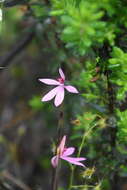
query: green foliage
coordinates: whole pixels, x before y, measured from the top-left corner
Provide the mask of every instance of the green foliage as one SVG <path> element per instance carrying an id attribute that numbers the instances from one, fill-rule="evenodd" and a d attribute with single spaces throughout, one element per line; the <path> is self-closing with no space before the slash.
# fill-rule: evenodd
<path id="1" fill-rule="evenodd" d="M 79 58 L 78 64 L 73 66 L 78 74 L 78 78 L 75 79 L 74 84 L 79 87 L 79 88 L 82 93 L 83 100 L 88 103 L 84 108 L 85 112 L 78 116 L 76 120 L 73 121 L 74 126 L 73 133 L 71 138 L 79 143 L 78 147 L 81 142 L 81 134 L 85 134 L 85 141 L 84 146 L 88 151 L 86 155 L 90 159 L 96 162 L 97 166 L 101 168 L 100 176 L 106 176 L 102 181 L 102 187 L 96 187 L 100 189 L 109 189 L 111 184 L 109 179 L 117 166 L 120 162 L 116 152 L 115 159 L 113 159 L 113 148 L 110 141 L 114 141 L 111 130 L 116 131 L 112 122 L 106 122 L 113 117 L 117 121 L 116 124 L 117 131 L 115 132 L 117 138 L 115 139 L 116 143 L 126 143 L 126 111 L 121 113 L 119 110 L 112 116 L 108 113 L 110 112 L 109 103 L 112 101 L 108 81 L 109 79 L 113 89 L 113 96 L 117 103 L 125 98 L 127 87 L 127 54 L 119 46 L 119 42 L 123 43 L 119 37 L 119 35 L 123 35 L 125 29 L 121 30 L 121 26 L 126 28 L 127 13 L 126 15 L 127 6 L 124 1 L 114 0 L 104 0 L 100 1 L 88 0 L 85 1 L 81 0 L 77 1 L 73 0 L 64 0 L 60 1 L 56 0 L 52 0 L 52 8 L 51 15 L 56 16 L 58 19 L 59 33 L 60 39 L 64 42 L 66 47 L 69 48 L 74 56 Z M 103 47 L 108 44 L 107 52 Z M 82 60 L 79 55 L 85 55 Z M 109 74 L 108 78 L 106 74 L 107 70 Z M 115 104 L 113 107 L 114 111 L 116 110 Z M 125 36 L 123 40 L 127 40 Z M 106 158 L 102 156 L 106 154 Z M 90 133 L 87 132 L 91 129 Z M 97 71 L 98 67 L 100 71 Z M 91 128 L 95 125 L 95 128 Z"/>
<path id="2" fill-rule="evenodd" d="M 76 81 L 75 84 L 80 87 L 80 88 L 84 90 L 83 91 L 82 95 L 86 100 L 90 101 L 90 100 L 97 103 L 99 97 L 99 99 L 104 98 L 101 96 L 100 98 L 100 88 L 97 88 L 101 86 L 102 88 L 105 87 L 105 81 L 103 85 L 102 87 L 100 82 L 99 81 L 99 80 L 95 82 L 93 81 L 92 81 L 94 77 L 94 75 L 96 75 L 95 69 L 96 63 L 96 61 L 94 60 L 89 60 L 84 63 L 84 68 L 80 71 L 79 76 L 79 80 Z M 105 91 L 101 91 L 102 94 Z M 99 78 L 99 74 L 97 77 Z"/>
<path id="3" fill-rule="evenodd" d="M 68 15 L 63 15 L 61 19 L 62 19 L 62 23 L 66 26 L 65 27 L 63 31 L 62 38 L 65 42 L 69 43 L 67 45 L 67 47 L 74 47 L 79 48 L 79 52 L 82 54 L 86 53 L 85 52 L 92 44 L 91 38 L 95 39 L 95 43 L 99 43 L 99 41 L 103 41 L 103 35 L 101 31 L 103 31 L 105 27 L 105 23 L 98 20 L 103 16 L 103 12 L 97 12 L 97 8 L 93 3 L 92 5 L 87 2 L 83 1 L 82 1 L 79 5 L 78 7 L 74 7 L 70 9 L 67 10 Z M 96 36 L 96 30 L 99 30 L 98 36 Z M 92 18 L 91 16 L 92 14 Z"/>
<path id="4" fill-rule="evenodd" d="M 33 97 L 29 102 L 30 107 L 31 106 L 33 110 L 37 111 L 42 110 L 43 106 L 45 106 L 41 103 L 40 99 L 42 98 L 39 96 L 33 96 Z"/>
<path id="5" fill-rule="evenodd" d="M 117 121 L 118 129 L 117 136 L 120 143 L 121 143 L 121 142 L 126 144 L 127 140 L 127 110 L 123 112 L 122 112 L 119 110 L 117 110 L 118 122 Z"/>
<path id="6" fill-rule="evenodd" d="M 114 47 L 112 52 L 111 55 L 112 59 L 111 57 L 108 61 L 108 68 L 112 70 L 111 77 L 111 79 L 112 83 L 116 84 L 118 87 L 117 96 L 118 100 L 120 100 L 124 98 L 125 96 L 126 91 L 127 93 L 127 81 L 126 83 L 127 79 L 127 53 L 124 53 L 120 48 L 116 47 Z"/>
<path id="7" fill-rule="evenodd" d="M 80 176 L 77 168 L 75 171 L 75 179 L 71 189 L 68 189 L 66 184 L 65 189 L 72 190 L 87 189 L 102 190 L 113 189 L 112 186 L 115 174 L 119 177 L 127 176 L 126 162 L 127 154 L 126 148 L 127 142 L 127 110 L 125 106 L 122 112 L 119 106 L 124 100 L 126 105 L 127 81 L 127 40 L 126 36 L 127 20 L 127 5 L 126 0 L 53 0 L 49 1 L 29 0 L 28 4 L 23 5 L 24 7 L 15 6 L 14 8 L 6 10 L 4 14 L 4 25 L 1 40 L 6 38 L 7 43 L 7 47 L 11 44 L 13 39 L 20 35 L 21 30 L 28 30 L 36 31 L 35 34 L 34 46 L 30 49 L 32 55 L 27 56 L 23 54 L 28 62 L 34 62 L 42 60 L 41 71 L 39 71 L 39 64 L 36 64 L 35 75 L 33 78 L 42 72 L 46 76 L 54 75 L 58 67 L 62 66 L 67 76 L 80 92 L 79 95 L 72 97 L 73 101 L 66 104 L 67 100 L 66 97 L 62 109 L 65 110 L 64 117 L 65 128 L 63 131 L 70 135 L 71 142 L 76 146 L 77 152 L 87 158 L 86 163 L 86 170 L 79 169 L 84 175 Z M 41 96 L 34 91 L 32 98 L 26 103 L 38 117 L 41 115 L 41 120 L 45 130 L 44 142 L 48 143 L 52 133 L 56 133 L 56 127 L 59 114 L 50 103 L 41 103 Z M 33 64 L 25 64 L 31 69 L 24 69 L 24 65 L 20 67 L 18 62 L 10 70 L 11 77 L 17 80 L 24 78 L 26 73 L 32 71 Z M 50 167 L 50 159 L 45 156 L 45 150 L 43 156 L 38 159 L 40 166 L 46 170 Z M 24 137 L 28 131 L 21 127 L 18 131 L 18 135 Z M 3 136 L 0 136 L 0 143 L 5 143 Z M 88 168 L 95 168 L 95 172 L 91 174 L 92 171 Z M 73 185 L 79 183 L 82 176 L 81 185 Z M 46 145 L 46 151 L 49 150 Z M 59 189 L 64 190 L 61 186 Z M 71 124 L 67 121 L 72 121 Z M 38 57 L 36 61 L 36 56 Z"/>
<path id="8" fill-rule="evenodd" d="M 38 19 L 42 18 L 48 14 L 48 10 L 47 9 L 43 4 L 33 3 L 31 7 L 33 12 L 34 12 L 34 14 Z"/>
<path id="9" fill-rule="evenodd" d="M 88 51 L 91 46 L 98 46 L 102 44 L 106 38 L 113 46 L 114 42 L 114 38 L 115 36 L 112 29 L 111 25 L 107 25 L 106 21 L 101 20 L 104 15 L 104 11 L 102 11 L 101 7 L 96 3 L 88 1 L 83 1 L 83 0 L 76 4 L 76 2 L 71 0 L 67 2 L 69 3 L 63 3 L 67 1 L 63 1 L 62 0 L 63 4 L 61 2 L 61 6 L 60 8 L 60 3 L 58 3 L 58 1 L 53 2 L 54 7 L 52 7 L 57 9 L 51 13 L 54 15 L 60 15 L 62 25 L 65 26 L 62 33 L 61 39 L 67 43 L 66 47 L 73 48 L 82 55 L 87 51 Z"/>
<path id="10" fill-rule="evenodd" d="M 91 132 L 93 124 L 94 126 L 96 122 L 95 123 L 95 119 L 97 115 L 95 114 L 93 114 L 89 112 L 86 113 L 82 116 L 78 116 L 77 119 L 72 122 L 75 126 L 74 129 L 75 133 L 74 131 L 74 135 L 72 135 L 71 139 L 74 139 L 81 138 L 81 134 L 82 132 L 85 133 L 86 131 L 86 138 L 89 138 L 90 137 L 89 133 Z"/>
<path id="11" fill-rule="evenodd" d="M 11 73 L 13 77 L 18 78 L 23 78 L 23 77 L 25 74 L 24 68 L 19 65 L 15 65 L 15 66 L 11 68 Z"/>
<path id="12" fill-rule="evenodd" d="M 120 170 L 120 175 L 123 177 L 127 177 L 127 169 L 126 165 L 122 164 L 121 163 Z"/>
<path id="13" fill-rule="evenodd" d="M 71 186 L 75 189 L 89 189 L 89 184 L 92 184 L 93 189 L 97 190 L 104 189 L 111 189 L 111 182 L 116 171 L 121 177 L 124 172 L 126 174 L 124 162 L 123 162 L 125 154 L 124 149 L 120 146 L 126 144 L 127 136 L 126 124 L 127 122 L 126 117 L 127 111 L 120 112 L 120 109 L 116 105 L 125 98 L 127 90 L 127 62 L 126 43 L 125 45 L 126 37 L 125 30 L 127 26 L 127 6 L 124 0 L 123 1 L 119 0 L 72 0 L 51 0 L 51 8 L 48 14 L 55 22 L 53 29 L 55 30 L 48 32 L 48 39 L 50 35 L 50 43 L 55 53 L 57 52 L 57 61 L 65 64 L 65 69 L 69 75 L 70 72 L 74 73 L 74 77 L 71 81 L 77 86 L 81 93 L 81 99 L 79 100 L 78 109 L 75 105 L 76 112 L 78 110 L 82 111 L 78 115 L 75 120 L 72 121 L 73 127 L 71 131 L 71 139 L 76 143 L 79 148 L 79 153 L 84 153 L 89 161 L 88 164 L 93 167 L 94 162 L 98 172 L 89 179 L 85 179 L 87 184 L 79 186 Z M 32 7 L 37 17 L 41 17 L 46 16 L 45 11 L 39 8 Z M 33 109 L 42 109 L 36 98 L 29 102 Z M 64 106 L 66 110 L 70 110 L 72 108 L 68 108 L 70 104 Z M 115 128 L 113 122 L 112 122 L 112 117 L 115 121 Z M 118 170 L 118 165 L 123 166 Z M 99 176 L 100 184 L 97 176 Z M 111 90 L 113 94 L 113 99 L 112 97 Z M 56 63 L 55 68 L 58 67 Z M 68 52 L 66 48 L 70 50 Z"/>

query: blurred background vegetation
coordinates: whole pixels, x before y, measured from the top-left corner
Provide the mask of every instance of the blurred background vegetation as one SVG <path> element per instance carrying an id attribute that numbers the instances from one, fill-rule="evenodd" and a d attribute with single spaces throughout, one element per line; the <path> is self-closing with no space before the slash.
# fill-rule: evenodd
<path id="1" fill-rule="evenodd" d="M 78 168 L 69 165 L 63 161 L 60 176 L 60 185 L 59 190 L 87 190 L 91 189 L 96 190 L 127 190 L 127 125 L 127 77 L 127 0 L 28 0 L 6 0 L 1 2 L 0 33 L 0 99 L 1 97 L 0 109 L 0 189 L 4 190 L 15 190 L 22 189 L 27 190 L 34 189 L 39 190 L 44 189 L 50 189 L 52 174 L 51 160 L 53 153 L 60 108 L 55 108 L 53 102 L 41 103 L 41 97 L 49 90 L 49 86 L 44 85 L 38 81 L 38 78 L 57 78 L 58 74 L 58 68 L 62 67 L 70 84 L 75 85 L 81 93 L 78 95 L 71 95 L 67 93 L 62 107 L 64 114 L 64 133 L 68 135 L 68 144 L 76 147 L 77 154 L 80 148 L 82 157 L 86 157 L 86 169 Z M 72 184 L 70 184 L 70 175 L 72 178 Z M 83 145 L 81 148 L 81 141 Z"/>

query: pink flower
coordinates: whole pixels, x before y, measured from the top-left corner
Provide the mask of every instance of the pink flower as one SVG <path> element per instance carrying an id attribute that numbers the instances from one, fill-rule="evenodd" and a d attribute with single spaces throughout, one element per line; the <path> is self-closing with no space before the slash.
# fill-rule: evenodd
<path id="1" fill-rule="evenodd" d="M 54 88 L 45 95 L 42 99 L 43 102 L 48 101 L 49 101 L 55 97 L 55 99 L 54 103 L 56 107 L 60 105 L 63 102 L 64 98 L 64 89 L 65 89 L 69 92 L 74 93 L 78 93 L 78 91 L 75 87 L 68 85 L 66 85 L 64 84 L 65 80 L 65 76 L 61 68 L 59 70 L 60 78 L 56 79 L 58 80 L 50 79 L 38 79 L 42 82 L 49 85 L 54 85 L 58 86 Z"/>
<path id="2" fill-rule="evenodd" d="M 78 157 L 80 158 L 70 157 L 70 155 L 72 155 L 74 153 L 75 149 L 76 148 L 72 147 L 66 148 L 65 145 L 66 140 L 66 136 L 63 136 L 62 140 L 61 140 L 60 144 L 57 149 L 57 155 L 55 156 L 51 159 L 51 164 L 52 162 L 53 167 L 57 167 L 59 160 L 60 159 L 66 160 L 67 161 L 72 164 L 81 166 L 85 167 L 84 164 L 80 163 L 80 161 L 82 161 L 86 160 L 86 158 Z"/>

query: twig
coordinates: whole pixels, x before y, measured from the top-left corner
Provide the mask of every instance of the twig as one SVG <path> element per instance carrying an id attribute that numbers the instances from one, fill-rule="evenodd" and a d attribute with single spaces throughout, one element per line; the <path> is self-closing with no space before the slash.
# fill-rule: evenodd
<path id="1" fill-rule="evenodd" d="M 2 181 L 1 179 L 0 182 L 0 190 L 12 190 L 11 186 L 9 186 L 11 185 L 7 183 Z"/>
<path id="2" fill-rule="evenodd" d="M 21 188 L 21 189 L 26 190 L 31 190 L 31 188 L 29 187 L 18 179 L 17 179 L 7 171 L 3 171 L 2 174 L 3 177 L 9 180 Z"/>
<path id="3" fill-rule="evenodd" d="M 25 33 L 23 37 L 20 37 L 21 40 L 19 42 L 19 40 L 14 44 L 16 44 L 12 49 L 12 50 L 8 52 L 8 53 L 1 57 L 0 58 L 0 68 L 3 67 L 4 67 L 8 66 L 11 62 L 17 55 L 18 54 L 27 46 L 28 46 L 30 42 L 31 42 L 35 35 L 35 31 L 32 31 Z"/>
<path id="4" fill-rule="evenodd" d="M 108 105 L 109 115 L 112 116 L 114 115 L 114 109 L 115 111 L 114 105 L 115 107 L 114 95 L 114 91 L 112 83 L 110 81 L 110 71 L 107 70 L 107 75 L 106 73 L 107 77 L 107 86 L 108 100 L 109 104 Z M 111 126 L 111 146 L 115 148 L 116 142 L 116 138 L 117 128 L 113 126 Z"/>
<path id="5" fill-rule="evenodd" d="M 86 132 L 84 134 L 82 138 L 82 139 L 79 149 L 77 156 L 78 157 L 80 157 L 81 152 L 85 142 L 86 138 L 89 134 L 89 132 L 90 134 L 92 130 L 95 126 L 96 128 L 96 124 L 94 125 Z M 71 166 L 71 175 L 70 179 L 69 190 L 73 189 L 72 188 L 73 181 L 74 177 L 75 166 Z"/>
<path id="6" fill-rule="evenodd" d="M 107 68 L 107 64 L 105 70 L 105 74 L 107 78 L 107 86 L 108 102 L 108 109 L 109 121 L 115 117 L 115 97 L 113 85 L 110 79 L 110 73 L 111 73 L 110 69 Z M 115 151 L 113 150 L 116 150 L 116 139 L 117 131 L 117 127 L 114 122 L 116 121 L 114 119 L 112 124 L 109 123 L 110 137 L 111 139 L 110 144 L 112 149 L 111 151 L 111 155 L 113 160 L 116 159 Z M 115 172 L 114 170 L 113 175 L 111 182 L 112 190 L 117 189 L 117 187 L 118 175 L 116 171 Z M 103 56 L 106 61 L 107 58 L 108 60 L 110 56 L 109 47 L 110 47 L 107 43 L 106 45 L 105 43 L 103 51 Z"/>
<path id="7" fill-rule="evenodd" d="M 94 186 L 92 185 L 76 185 L 71 187 L 75 189 L 80 188 L 84 188 L 85 189 L 90 188 L 94 188 Z"/>
<path id="8" fill-rule="evenodd" d="M 28 0 L 7 0 L 3 2 L 4 7 L 8 7 L 6 8 L 15 6 L 19 5 L 23 5 L 28 3 Z"/>

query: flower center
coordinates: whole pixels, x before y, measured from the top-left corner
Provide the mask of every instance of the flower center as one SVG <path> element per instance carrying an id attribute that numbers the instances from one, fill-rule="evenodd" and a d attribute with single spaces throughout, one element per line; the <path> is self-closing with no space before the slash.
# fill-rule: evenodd
<path id="1" fill-rule="evenodd" d="M 58 78 L 57 81 L 58 81 L 62 84 L 64 84 L 64 79 L 62 78 Z"/>
<path id="2" fill-rule="evenodd" d="M 57 151 L 57 155 L 61 156 L 66 150 L 68 148 L 64 148 L 64 150 L 62 152 L 58 146 Z"/>
<path id="3" fill-rule="evenodd" d="M 61 156 L 62 152 L 61 153 L 60 148 L 57 148 L 57 155 Z"/>

